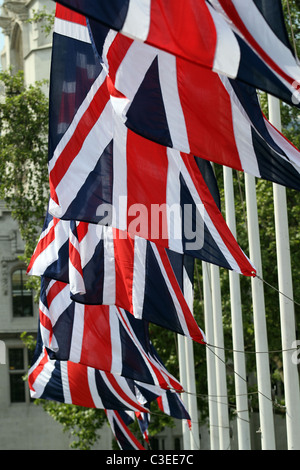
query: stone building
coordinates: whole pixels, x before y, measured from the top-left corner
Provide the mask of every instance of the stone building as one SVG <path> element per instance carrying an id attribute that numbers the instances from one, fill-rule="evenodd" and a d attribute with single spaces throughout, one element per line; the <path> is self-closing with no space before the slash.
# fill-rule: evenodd
<path id="1" fill-rule="evenodd" d="M 17 224 L 12 218 L 4 203 L 0 201 L 0 450 L 10 450 L 69 449 L 70 437 L 62 432 L 62 427 L 46 414 L 42 407 L 34 405 L 30 397 L 27 382 L 22 380 L 30 362 L 28 351 L 19 337 L 22 332 L 35 334 L 37 330 L 38 318 L 37 306 L 34 302 L 32 291 L 26 290 L 24 282 L 26 275 L 25 267 L 19 259 L 23 249 L 23 243 L 20 236 Z M 51 0 L 7 1 L 3 0 L 0 15 L 0 26 L 5 38 L 4 48 L 0 53 L 2 71 L 10 67 L 14 71 L 23 70 L 26 84 L 32 84 L 40 80 L 49 78 L 52 34 L 46 36 L 39 25 L 27 21 L 34 13 L 46 7 L 49 12 L 54 11 L 55 3 Z M 111 430 L 104 428 L 97 448 L 110 449 L 112 441 Z"/>

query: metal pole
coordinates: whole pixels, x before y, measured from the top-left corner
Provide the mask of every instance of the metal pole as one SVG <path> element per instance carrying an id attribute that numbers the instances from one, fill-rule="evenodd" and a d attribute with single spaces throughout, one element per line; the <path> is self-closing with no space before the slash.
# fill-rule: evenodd
<path id="1" fill-rule="evenodd" d="M 275 450 L 275 435 L 273 413 L 273 408 L 271 396 L 271 390 L 269 360 L 266 321 L 263 282 L 257 277 L 251 279 L 253 306 L 253 313 L 256 355 L 257 376 L 261 440 L 261 444 L 262 450 Z M 262 273 L 260 243 L 258 220 L 255 182 L 255 178 L 251 175 L 245 173 L 246 204 L 247 206 L 248 231 L 250 257 L 256 269 L 258 276 L 262 278 Z"/>
<path id="2" fill-rule="evenodd" d="M 248 405 L 245 358 L 244 349 L 244 341 L 243 324 L 241 302 L 240 279 L 238 274 L 231 271 L 229 273 L 230 296 L 231 306 L 232 330 L 233 349 L 234 349 L 233 357 L 234 361 L 236 402 L 237 410 L 237 427 L 239 450 L 251 450 L 250 428 Z M 232 168 L 223 166 L 225 200 L 226 220 L 228 227 L 236 238 L 236 226 Z"/>
<path id="3" fill-rule="evenodd" d="M 213 350 L 208 347 L 206 348 L 207 378 L 208 406 L 209 420 L 210 450 L 219 450 L 219 437 L 218 418 L 217 395 L 216 368 L 216 357 Z M 214 329 L 212 305 L 212 298 L 210 276 L 210 267 L 203 260 L 202 265 L 203 288 L 204 310 L 204 315 L 205 333 L 207 344 L 215 344 L 214 335 Z"/>
<path id="4" fill-rule="evenodd" d="M 200 448 L 199 426 L 198 421 L 198 412 L 196 392 L 196 384 L 195 375 L 194 356 L 193 343 L 190 338 L 184 337 L 185 345 L 186 370 L 187 384 L 187 390 L 189 391 L 188 400 L 189 410 L 192 423 L 192 427 L 190 433 L 190 450 L 199 450 Z M 184 265 L 183 274 L 183 290 L 185 298 L 189 306 L 191 311 L 193 311 L 193 302 L 194 298 L 193 287 L 193 277 L 190 279 L 191 272 L 189 276 Z"/>
<path id="5" fill-rule="evenodd" d="M 230 429 L 229 425 L 228 402 L 227 391 L 226 370 L 224 346 L 223 325 L 221 301 L 221 295 L 219 271 L 219 267 L 212 264 L 211 267 L 212 295 L 213 314 L 214 322 L 214 336 L 216 349 L 214 351 L 217 357 L 216 362 L 216 371 L 218 410 L 218 420 L 220 444 L 220 450 L 230 450 Z"/>
<path id="6" fill-rule="evenodd" d="M 188 391 L 187 370 L 186 360 L 185 341 L 185 337 L 181 335 L 177 335 L 178 341 L 178 354 L 179 364 L 180 382 L 184 390 Z M 183 450 L 190 450 L 190 431 L 185 420 L 182 422 Z M 182 399 L 185 406 L 191 417 L 191 421 L 193 419 L 191 415 L 189 407 L 188 394 L 186 393 L 182 393 Z"/>
<path id="7" fill-rule="evenodd" d="M 300 405 L 299 382 L 298 372 L 296 363 L 293 359 L 293 353 L 292 348 L 295 347 L 296 341 L 295 315 L 294 311 L 292 278 L 291 269 L 289 236 L 287 206 L 286 195 L 286 187 L 273 183 L 274 211 L 275 221 L 276 241 L 278 272 L 278 278 L 280 309 L 281 329 L 283 364 L 286 416 L 287 442 L 289 450 L 300 450 Z M 281 128 L 280 101 L 272 96 L 268 96 L 269 116 L 270 121 L 279 131 Z"/>

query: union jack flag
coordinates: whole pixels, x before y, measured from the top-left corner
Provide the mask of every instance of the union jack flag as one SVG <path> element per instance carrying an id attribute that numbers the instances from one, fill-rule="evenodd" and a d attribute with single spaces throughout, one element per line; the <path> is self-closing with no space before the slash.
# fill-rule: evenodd
<path id="1" fill-rule="evenodd" d="M 137 318 L 141 318 L 190 337 L 197 342 L 205 342 L 205 335 L 198 326 L 183 295 L 180 282 L 180 273 L 183 269 L 183 257 L 174 252 L 172 253 L 144 239 L 136 237 L 133 241 L 130 237 L 111 237 L 112 228 L 81 222 L 73 226 L 72 236 L 76 239 L 74 243 L 70 244 L 70 222 L 52 218 L 48 213 L 43 230 L 27 271 L 29 275 L 44 276 L 68 284 L 68 295 L 76 302 L 93 305 L 116 305 L 127 310 Z"/>
<path id="2" fill-rule="evenodd" d="M 69 285 L 55 280 L 42 277 L 39 310 L 40 328 L 42 340 L 50 358 L 62 361 L 70 361 L 108 372 L 167 388 L 171 388 L 182 391 L 182 386 L 165 368 L 150 340 L 148 328 L 148 322 L 134 318 L 131 314 L 115 306 L 86 305 L 75 302 L 70 299 Z"/>
<path id="3" fill-rule="evenodd" d="M 251 0 L 215 0 L 209 1 L 179 0 L 175 3 L 171 1 L 148 0 L 141 2 L 130 0 L 89 1 L 77 0 L 58 0 L 58 3 L 76 11 L 88 17 L 92 26 L 98 27 L 96 21 L 144 44 L 154 46 L 175 56 L 249 84 L 276 96 L 292 105 L 299 105 L 300 96 L 295 85 L 300 83 L 300 68 L 294 53 L 289 43 L 280 0 L 262 0 L 258 2 Z M 291 98 L 297 93 L 298 101 Z"/>
<path id="4" fill-rule="evenodd" d="M 170 390 L 121 376 L 69 361 L 62 361 L 51 359 L 44 344 L 39 329 L 36 348 L 28 376 L 31 397 L 44 399 L 91 408 L 119 411 L 132 411 L 146 414 L 151 413 L 150 406 L 152 402 L 167 394 L 172 405 L 167 412 L 172 416 L 182 419 L 191 419 L 178 393 Z"/>

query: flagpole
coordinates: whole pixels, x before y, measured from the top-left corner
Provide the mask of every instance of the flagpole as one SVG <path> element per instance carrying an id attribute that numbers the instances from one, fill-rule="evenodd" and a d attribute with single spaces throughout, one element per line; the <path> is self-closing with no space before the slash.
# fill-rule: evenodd
<path id="1" fill-rule="evenodd" d="M 190 338 L 184 337 L 185 347 L 185 357 L 186 361 L 185 368 L 186 366 L 187 389 L 189 393 L 188 398 L 188 405 L 192 423 L 192 427 L 190 433 L 190 450 L 199 450 L 200 448 L 199 428 L 198 419 L 198 412 L 196 392 L 195 367 L 194 362 L 194 354 L 193 343 Z M 191 264 L 193 266 L 188 266 L 188 262 L 186 257 L 184 257 L 185 261 L 183 271 L 183 290 L 185 298 L 190 309 L 193 313 L 193 304 L 194 298 L 193 287 L 194 259 Z"/>
<path id="2" fill-rule="evenodd" d="M 253 304 L 253 314 L 256 356 L 257 375 L 259 410 L 260 420 L 261 442 L 262 450 L 275 450 L 275 436 L 271 390 L 269 360 L 265 308 L 263 282 L 257 277 L 253 277 L 251 281 Z M 246 204 L 247 208 L 248 231 L 250 258 L 254 265 L 258 276 L 262 277 L 261 257 L 259 231 L 257 209 L 255 178 L 251 175 L 245 173 Z"/>
<path id="3" fill-rule="evenodd" d="M 297 364 L 293 359 L 294 352 L 292 349 L 296 344 L 296 335 L 295 316 L 293 300 L 293 290 L 291 268 L 287 205 L 286 196 L 286 187 L 273 183 L 274 210 L 278 272 L 278 279 L 280 310 L 283 365 L 286 414 L 287 440 L 289 450 L 300 450 L 300 406 L 299 383 Z M 269 121 L 281 132 L 281 126 L 280 103 L 278 99 L 268 94 Z"/>
<path id="4" fill-rule="evenodd" d="M 214 346 L 216 346 L 214 353 L 217 355 L 216 364 L 217 397 L 218 405 L 218 424 L 219 428 L 220 450 L 230 450 L 230 436 L 229 427 L 228 404 L 227 392 L 226 369 L 224 345 L 222 312 L 221 301 L 221 294 L 219 272 L 219 267 L 215 265 L 211 264 L 212 299 L 214 326 L 214 337 L 215 341 Z"/>
<path id="5" fill-rule="evenodd" d="M 178 352 L 179 366 L 180 382 L 184 390 L 188 392 L 187 372 L 186 359 L 185 342 L 185 338 L 181 335 L 177 335 L 178 341 Z M 182 420 L 183 450 L 190 450 L 191 443 L 190 440 L 190 431 L 186 422 Z M 182 395 L 182 400 L 189 414 L 190 414 L 188 398 L 187 393 L 183 392 Z M 190 415 L 192 421 L 193 419 L 191 415 Z"/>
<path id="6" fill-rule="evenodd" d="M 183 440 L 184 450 L 200 450 L 200 445 L 197 402 L 196 391 L 196 384 L 195 375 L 194 356 L 193 343 L 191 339 L 178 334 L 178 352 L 179 360 L 180 380 L 183 387 L 188 393 L 183 393 L 183 401 L 191 418 L 191 430 L 188 429 L 186 423 L 182 423 Z M 193 286 L 194 260 L 190 260 L 188 257 L 184 256 L 184 260 L 182 286 L 185 299 L 192 313 L 193 311 Z"/>
<path id="7" fill-rule="evenodd" d="M 246 373 L 244 346 L 243 321 L 242 316 L 241 301 L 240 280 L 238 274 L 229 270 L 230 299 L 231 303 L 232 331 L 233 347 L 234 351 L 233 356 L 234 357 L 235 385 L 237 413 L 237 425 L 239 450 L 251 450 L 250 430 L 248 404 Z M 232 168 L 223 166 L 225 202 L 226 221 L 231 232 L 236 238 L 236 227 Z"/>
<path id="8" fill-rule="evenodd" d="M 217 396 L 216 375 L 216 357 L 213 349 L 212 351 L 209 346 L 206 349 L 207 371 L 208 404 L 209 412 L 209 421 L 210 443 L 210 450 L 219 450 L 219 432 L 217 424 L 218 422 Z M 215 344 L 214 337 L 213 317 L 212 304 L 212 296 L 210 274 L 210 270 L 209 266 L 206 262 L 202 262 L 203 291 L 204 303 L 205 332 L 207 344 Z"/>

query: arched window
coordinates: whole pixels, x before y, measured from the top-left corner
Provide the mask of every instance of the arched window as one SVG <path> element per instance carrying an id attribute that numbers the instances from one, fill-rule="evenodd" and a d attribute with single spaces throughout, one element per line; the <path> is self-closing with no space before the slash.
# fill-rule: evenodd
<path id="1" fill-rule="evenodd" d="M 11 65 L 13 68 L 14 73 L 15 73 L 20 70 L 23 70 L 23 49 L 22 32 L 19 24 L 15 23 L 11 39 Z"/>
<path id="2" fill-rule="evenodd" d="M 13 317 L 28 317 L 33 316 L 33 300 L 32 291 L 25 286 L 26 282 L 26 273 L 25 269 L 20 268 L 14 271 L 13 271 L 11 279 L 12 289 L 13 315 Z"/>

